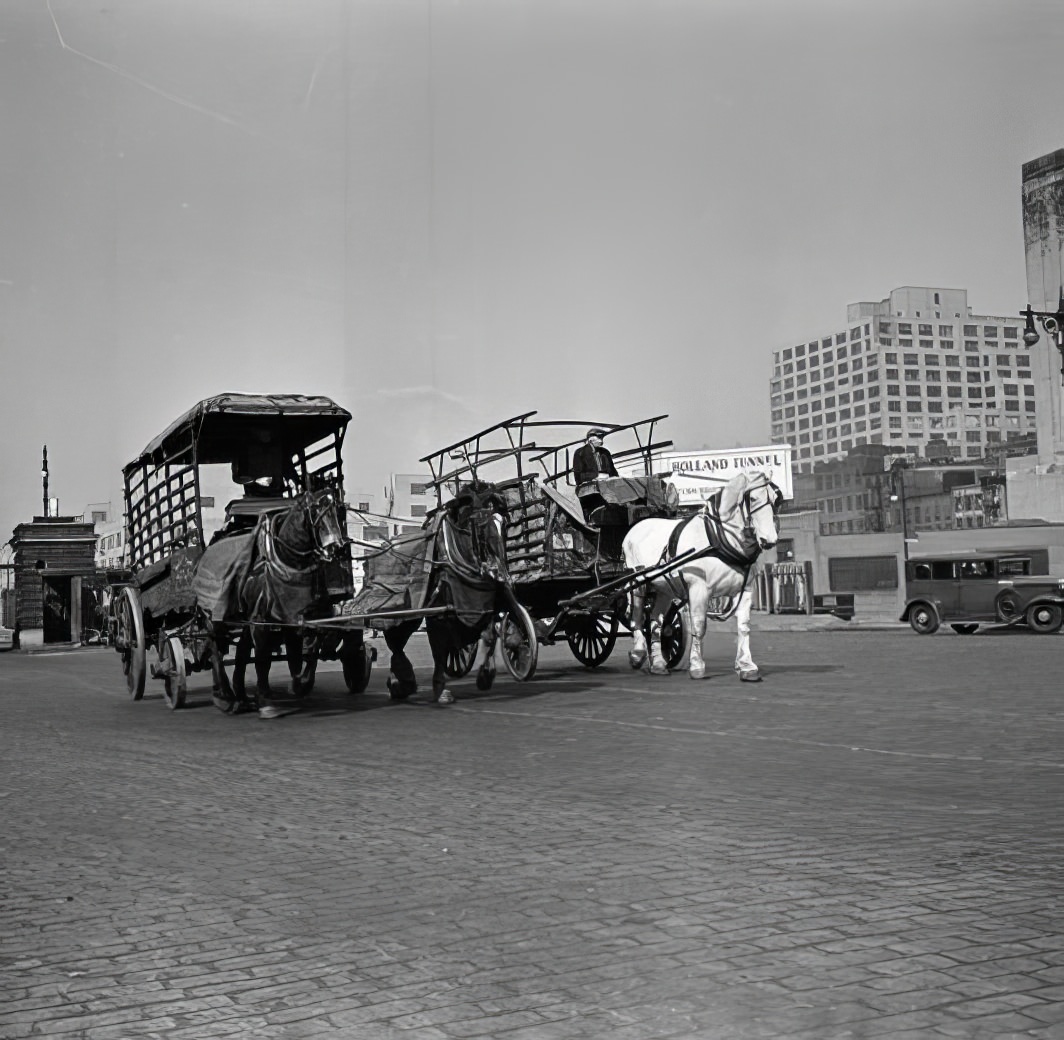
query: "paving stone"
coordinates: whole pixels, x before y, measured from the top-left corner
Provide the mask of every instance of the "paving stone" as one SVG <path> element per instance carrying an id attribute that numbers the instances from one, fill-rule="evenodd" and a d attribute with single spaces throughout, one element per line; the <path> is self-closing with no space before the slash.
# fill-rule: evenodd
<path id="1" fill-rule="evenodd" d="M 0 1036 L 52 1035 L 96 1039 L 236 1040 L 458 1040 L 466 1035 L 534 1040 L 844 1040 L 1059 1035 L 1064 963 L 1058 861 L 1064 833 L 1055 785 L 1059 712 L 1054 641 L 1025 640 L 1021 657 L 1003 660 L 998 640 L 913 640 L 907 632 L 774 633 L 755 647 L 768 677 L 755 696 L 724 678 L 697 692 L 677 677 L 657 684 L 612 662 L 593 673 L 575 670 L 566 647 L 543 647 L 539 677 L 524 688 L 503 678 L 483 697 L 466 680 L 449 712 L 389 704 L 377 672 L 366 694 L 351 699 L 335 666 L 323 670 L 309 710 L 270 726 L 205 710 L 160 711 L 158 701 L 130 702 L 110 655 L 5 655 L 5 766 L 5 898 L 0 908 L 0 985 L 14 1002 L 0 1006 Z M 727 677 L 733 647 L 716 635 L 720 668 Z M 911 668 L 921 684 L 897 683 L 898 667 Z"/>

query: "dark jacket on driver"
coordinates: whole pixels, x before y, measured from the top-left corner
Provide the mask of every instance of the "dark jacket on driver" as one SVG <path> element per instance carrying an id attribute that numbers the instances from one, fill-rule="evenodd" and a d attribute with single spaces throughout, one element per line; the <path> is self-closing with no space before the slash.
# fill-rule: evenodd
<path id="1" fill-rule="evenodd" d="M 573 458 L 573 474 L 575 485 L 579 486 L 595 479 L 600 476 L 617 476 L 617 472 L 610 452 L 605 447 L 595 447 L 588 442 L 575 451 Z"/>

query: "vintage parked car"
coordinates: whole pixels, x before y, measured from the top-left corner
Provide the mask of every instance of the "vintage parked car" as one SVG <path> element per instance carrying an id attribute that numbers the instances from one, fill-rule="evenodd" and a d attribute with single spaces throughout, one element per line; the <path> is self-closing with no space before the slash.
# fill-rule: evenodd
<path id="1" fill-rule="evenodd" d="M 1051 634 L 1059 631 L 1064 623 L 1064 579 L 1040 572 L 1048 569 L 1048 550 L 1038 549 L 1027 551 L 952 553 L 909 559 L 906 564 L 906 604 L 900 620 L 908 621 L 916 633 L 927 635 L 935 633 L 943 622 L 960 634 L 974 634 L 980 623 L 1024 625 L 1034 633 Z"/>
<path id="2" fill-rule="evenodd" d="M 4 651 L 13 649 L 14 641 L 14 634 L 13 630 L 0 624 L 0 651 Z"/>

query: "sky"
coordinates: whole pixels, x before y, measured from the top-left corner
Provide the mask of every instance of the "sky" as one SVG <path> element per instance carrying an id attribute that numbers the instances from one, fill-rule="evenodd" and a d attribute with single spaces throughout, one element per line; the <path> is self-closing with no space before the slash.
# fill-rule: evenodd
<path id="1" fill-rule="evenodd" d="M 106 500 L 121 512 L 123 465 L 197 400 L 228 391 L 326 394 L 353 413 L 344 451 L 348 495 L 379 494 L 390 472 L 417 472 L 418 458 L 514 414 L 623 423 L 668 412 L 660 432 L 686 450 L 768 444 L 771 351 L 845 327 L 847 303 L 882 299 L 903 284 L 966 288 L 975 313 L 1012 314 L 1027 305 L 1019 187 L 1022 163 L 1064 146 L 1060 101 L 1064 6 L 1051 0 L 100 0 L 2 0 L 0 13 L 0 540 L 42 511 L 41 448 L 48 445 L 50 490 L 65 515 Z"/>

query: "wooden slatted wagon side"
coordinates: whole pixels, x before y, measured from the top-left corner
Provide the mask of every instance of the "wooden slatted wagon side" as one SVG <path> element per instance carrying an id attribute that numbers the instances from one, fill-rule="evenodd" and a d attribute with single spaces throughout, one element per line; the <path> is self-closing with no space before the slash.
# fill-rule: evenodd
<path id="1" fill-rule="evenodd" d="M 302 631 L 304 616 L 253 615 L 236 607 L 236 586 L 248 576 L 240 568 L 252 563 L 252 537 L 279 544 L 277 521 L 302 505 L 318 510 L 316 519 L 331 532 L 334 521 L 342 535 L 334 553 L 321 553 L 282 573 L 281 588 L 273 590 L 274 600 L 285 601 L 284 573 L 305 584 L 298 601 L 311 617 L 352 595 L 351 552 L 344 543 L 342 443 L 351 414 L 325 396 L 224 394 L 202 400 L 175 420 L 123 468 L 128 569 L 111 589 L 111 638 L 133 700 L 142 699 L 148 676 L 162 681 L 167 705 L 179 709 L 185 702 L 189 672 L 212 670 L 215 704 L 231 712 L 245 699 L 243 669 L 253 658 L 246 656 L 235 667 L 231 685 L 225 669 L 227 651 L 256 624 Z M 228 503 L 222 525 L 207 545 L 205 471 L 213 466 L 245 493 Z M 353 632 L 335 652 L 343 658 L 350 688 L 365 687 L 372 659 L 359 632 Z M 205 587 L 213 593 L 208 606 Z"/>

